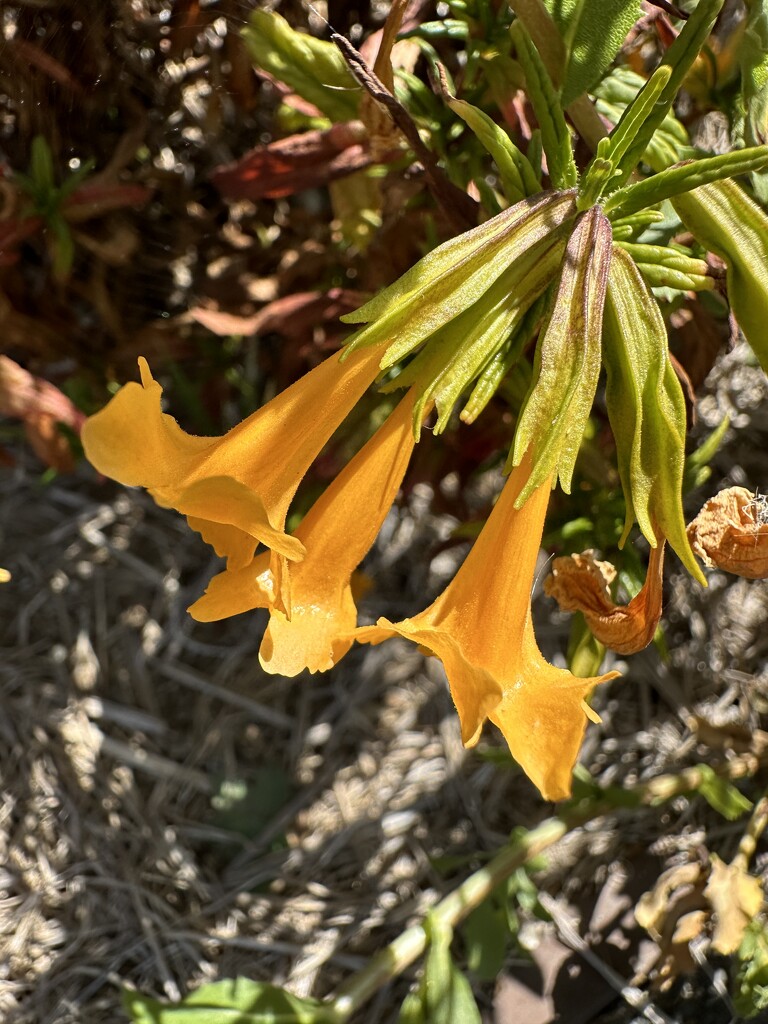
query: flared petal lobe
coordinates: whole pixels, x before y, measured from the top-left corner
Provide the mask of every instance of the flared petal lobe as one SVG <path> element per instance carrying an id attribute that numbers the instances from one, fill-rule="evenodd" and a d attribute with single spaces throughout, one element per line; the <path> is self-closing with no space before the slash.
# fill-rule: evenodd
<path id="1" fill-rule="evenodd" d="M 249 568 L 221 573 L 212 580 L 205 595 L 189 609 L 194 619 L 212 621 L 256 607 L 269 607 L 270 619 L 260 651 L 260 660 L 266 671 L 293 676 L 304 670 L 325 671 L 338 662 L 353 644 L 357 612 L 352 591 L 352 576 L 373 543 L 403 479 L 415 443 L 412 422 L 415 396 L 410 391 L 381 427 L 312 506 L 294 534 L 307 550 L 302 562 L 288 563 L 273 552 L 268 564 L 261 556 Z M 287 595 L 285 611 L 281 607 L 277 595 Z"/>
<path id="2" fill-rule="evenodd" d="M 292 560 L 302 557 L 303 547 L 296 538 L 285 536 L 284 525 L 288 508 L 300 481 L 325 443 L 375 378 L 381 356 L 380 348 L 353 354 L 342 363 L 339 354 L 330 357 L 222 437 L 197 437 L 187 434 L 161 407 L 162 388 L 153 379 L 145 360 L 140 360 L 142 384 L 127 383 L 105 408 L 84 423 L 82 438 L 87 457 L 101 473 L 129 486 L 145 486 L 159 504 L 179 510 L 233 568 L 248 565 L 259 541 Z"/>
<path id="3" fill-rule="evenodd" d="M 470 745 L 477 741 L 486 717 L 501 729 L 513 755 L 546 799 L 558 800 L 570 795 L 572 771 L 586 726 L 585 698 L 597 683 L 613 678 L 617 673 L 584 679 L 549 664 L 539 651 L 532 628 L 530 597 L 549 496 L 549 480 L 536 489 L 518 511 L 514 505 L 531 472 L 528 454 L 510 476 L 483 530 L 453 581 L 428 609 L 413 618 L 394 624 L 381 618 L 376 626 L 358 630 L 358 640 L 377 643 L 396 632 L 418 643 L 442 659 L 461 724 L 463 743 Z"/>

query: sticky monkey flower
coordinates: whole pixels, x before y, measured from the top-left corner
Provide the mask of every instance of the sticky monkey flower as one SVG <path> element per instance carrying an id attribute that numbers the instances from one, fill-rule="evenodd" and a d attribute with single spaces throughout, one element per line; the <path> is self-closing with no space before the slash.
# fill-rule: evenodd
<path id="1" fill-rule="evenodd" d="M 357 631 L 358 641 L 376 643 L 398 633 L 422 646 L 442 660 L 460 720 L 463 743 L 468 746 L 476 744 L 485 720 L 490 719 L 502 732 L 515 758 L 546 799 L 556 800 L 570 796 L 572 771 L 589 717 L 595 717 L 584 701 L 595 685 L 616 676 L 616 672 L 593 678 L 580 678 L 547 662 L 538 649 L 533 630 L 530 604 L 534 573 L 550 492 L 549 479 L 536 489 L 519 510 L 513 507 L 532 470 L 527 454 L 509 477 L 488 520 L 455 578 L 429 608 L 414 617 L 394 624 L 385 619 Z"/>
<path id="2" fill-rule="evenodd" d="M 260 649 L 260 662 L 266 671 L 292 677 L 306 669 L 313 672 L 329 670 L 352 646 L 356 621 L 356 608 L 353 595 L 353 573 L 371 546 L 398 491 L 414 447 L 413 416 L 415 397 L 412 391 L 405 396 L 383 424 L 316 501 L 295 531 L 295 538 L 307 549 L 302 561 L 288 562 L 276 551 L 258 556 L 249 566 L 235 570 L 228 569 L 214 577 L 204 595 L 188 609 L 198 621 L 213 621 L 256 608 L 269 608 L 271 617 Z M 284 611 L 279 605 L 276 594 L 284 595 Z"/>
<path id="3" fill-rule="evenodd" d="M 285 517 L 298 485 L 324 444 L 375 378 L 382 352 L 379 347 L 353 354 L 342 362 L 339 353 L 331 356 L 222 437 L 196 437 L 185 432 L 161 408 L 162 387 L 153 379 L 146 360 L 139 358 L 141 384 L 132 382 L 123 386 L 106 407 L 86 421 L 81 434 L 86 456 L 99 472 L 126 485 L 146 487 L 158 504 L 186 514 L 189 524 L 235 569 L 249 565 L 259 542 L 293 561 L 303 557 L 302 541 L 285 533 Z"/>

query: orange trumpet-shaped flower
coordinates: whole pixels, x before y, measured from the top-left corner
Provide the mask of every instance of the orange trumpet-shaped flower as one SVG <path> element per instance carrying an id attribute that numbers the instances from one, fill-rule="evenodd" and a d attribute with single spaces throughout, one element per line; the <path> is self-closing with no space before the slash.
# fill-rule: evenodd
<path id="1" fill-rule="evenodd" d="M 463 742 L 470 747 L 477 741 L 486 717 L 500 728 L 513 755 L 546 799 L 561 799 L 570 795 L 572 771 L 590 713 L 584 699 L 596 684 L 616 676 L 616 672 L 593 678 L 579 678 L 548 663 L 540 652 L 533 633 L 530 596 L 550 490 L 549 480 L 536 489 L 519 511 L 514 505 L 531 471 L 528 455 L 512 472 L 484 528 L 454 579 L 430 607 L 415 617 L 393 624 L 385 619 L 357 631 L 357 640 L 376 643 L 397 633 L 416 642 L 443 661 L 460 720 Z"/>
<path id="2" fill-rule="evenodd" d="M 160 505 L 177 509 L 233 569 L 249 564 L 259 541 L 291 560 L 300 559 L 305 551 L 299 539 L 284 534 L 286 513 L 300 481 L 323 446 L 376 376 L 381 350 L 373 349 L 355 353 L 342 363 L 339 354 L 330 357 L 222 437 L 195 437 L 184 432 L 172 417 L 161 411 L 162 388 L 153 379 L 145 359 L 139 359 L 142 384 L 126 383 L 104 409 L 87 420 L 81 433 L 86 455 L 99 472 L 129 486 L 145 486 Z"/>
<path id="3" fill-rule="evenodd" d="M 250 566 L 235 571 L 227 570 L 213 578 L 204 596 L 188 609 L 193 617 L 201 621 L 216 620 L 258 607 L 270 608 L 270 620 L 260 650 L 260 661 L 266 671 L 292 676 L 306 669 L 312 672 L 328 670 L 346 654 L 355 639 L 356 611 L 350 579 L 372 544 L 397 493 L 415 444 L 412 424 L 415 395 L 410 391 L 381 427 L 314 504 L 296 530 L 295 537 L 307 548 L 304 560 L 287 564 L 276 552 L 257 557 Z M 287 613 L 278 607 L 277 594 L 283 594 Z"/>

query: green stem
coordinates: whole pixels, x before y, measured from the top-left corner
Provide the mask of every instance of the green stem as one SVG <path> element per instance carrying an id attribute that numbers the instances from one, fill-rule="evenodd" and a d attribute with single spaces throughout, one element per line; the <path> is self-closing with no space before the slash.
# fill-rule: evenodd
<path id="1" fill-rule="evenodd" d="M 452 928 L 466 917 L 489 896 L 494 889 L 515 871 L 561 839 L 570 831 L 604 815 L 619 809 L 614 801 L 601 795 L 598 788 L 596 795 L 573 806 L 566 806 L 560 815 L 548 819 L 519 839 L 502 848 L 491 861 L 466 879 L 459 887 L 440 901 L 429 914 L 440 923 Z M 328 1017 L 336 1024 L 343 1024 L 381 988 L 399 976 L 424 953 L 428 944 L 428 936 L 423 924 L 415 924 L 402 933 L 341 987 L 328 1004 Z M 678 773 L 661 776 L 625 789 L 625 794 L 634 798 L 633 804 L 657 805 L 674 797 L 697 789 L 703 776 L 695 765 Z M 714 768 L 718 775 L 731 779 L 752 776 L 768 759 L 768 752 L 759 757 L 747 753 Z M 758 806 L 764 809 L 768 822 L 768 808 L 762 800 Z M 761 815 L 757 826 L 762 831 L 764 823 Z"/>
<path id="2" fill-rule="evenodd" d="M 485 866 L 470 876 L 431 911 L 431 916 L 443 924 L 453 927 L 484 901 L 496 887 L 517 869 L 563 837 L 570 829 L 604 812 L 604 808 L 597 812 L 577 815 L 578 820 L 568 817 L 549 819 L 528 833 L 522 840 L 505 847 Z M 338 1020 L 343 1023 L 382 986 L 396 977 L 423 954 L 428 943 L 427 932 L 421 923 L 407 929 L 340 988 L 331 1005 Z"/>

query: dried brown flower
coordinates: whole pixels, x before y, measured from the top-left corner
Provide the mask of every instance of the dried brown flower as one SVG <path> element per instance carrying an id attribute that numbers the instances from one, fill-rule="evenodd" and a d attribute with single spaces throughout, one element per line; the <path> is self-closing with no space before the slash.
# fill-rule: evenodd
<path id="1" fill-rule="evenodd" d="M 626 606 L 613 603 L 609 588 L 617 573 L 612 563 L 595 560 L 593 550 L 555 559 L 552 566 L 552 573 L 544 583 L 545 593 L 555 598 L 563 611 L 581 612 L 594 636 L 608 647 L 620 654 L 631 654 L 645 648 L 653 639 L 661 614 L 664 540 L 652 549 L 645 583 L 637 595 Z"/>
<path id="2" fill-rule="evenodd" d="M 722 491 L 707 501 L 696 518 L 689 525 L 687 531 L 693 550 L 709 568 L 717 568 L 751 579 L 763 579 L 768 577 L 768 500 L 764 495 L 754 494 L 742 487 L 732 487 Z"/>

